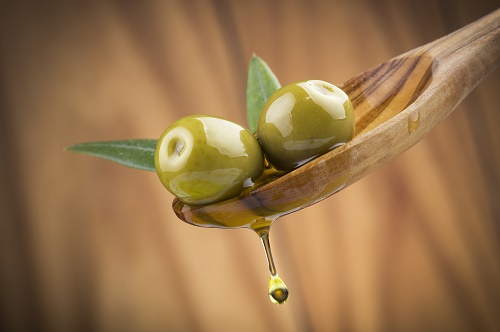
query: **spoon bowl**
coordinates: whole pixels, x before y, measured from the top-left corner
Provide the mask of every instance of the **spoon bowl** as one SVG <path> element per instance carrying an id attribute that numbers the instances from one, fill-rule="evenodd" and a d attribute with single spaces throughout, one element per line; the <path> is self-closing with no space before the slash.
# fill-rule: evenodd
<path id="1" fill-rule="evenodd" d="M 268 228 L 274 220 L 282 216 L 304 208 L 318 202 L 343 189 L 379 168 L 421 140 L 429 131 L 450 114 L 463 99 L 490 73 L 498 67 L 500 58 L 500 9 L 453 33 L 387 61 L 354 77 L 340 85 L 352 101 L 355 113 L 355 135 L 352 141 L 317 158 L 291 172 L 284 174 L 268 169 L 260 182 L 238 197 L 214 204 L 199 206 L 189 206 L 175 199 L 172 208 L 180 219 L 195 226 L 225 228 L 248 227 L 257 231 Z"/>

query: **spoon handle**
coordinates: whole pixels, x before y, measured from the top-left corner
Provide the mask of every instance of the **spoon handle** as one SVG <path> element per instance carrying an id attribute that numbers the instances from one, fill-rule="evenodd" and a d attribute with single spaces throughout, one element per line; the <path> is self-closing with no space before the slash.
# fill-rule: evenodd
<path id="1" fill-rule="evenodd" d="M 375 117 L 364 131 L 345 147 L 349 151 L 344 158 L 340 158 L 341 151 L 325 157 L 329 161 L 335 159 L 334 169 L 340 163 L 342 168 L 348 169 L 346 186 L 350 185 L 388 162 L 420 141 L 429 131 L 450 114 L 467 95 L 486 77 L 499 66 L 500 58 L 500 10 L 496 10 L 488 15 L 448 35 L 399 56 L 381 65 L 390 67 L 404 61 L 409 70 L 402 65 L 381 79 L 381 85 L 393 86 L 394 90 L 389 93 L 394 95 L 380 116 Z M 382 88 L 370 92 L 363 98 L 381 99 L 378 94 Z M 398 108 L 395 100 L 404 97 L 401 102 L 408 102 L 407 107 Z M 367 71 L 369 77 L 378 68 Z M 370 110 L 366 113 L 376 113 Z M 339 170 L 339 175 L 344 173 Z"/>
<path id="2" fill-rule="evenodd" d="M 422 47 L 422 51 L 426 52 L 434 59 L 433 82 L 422 96 L 422 100 L 414 108 L 421 107 L 427 109 L 437 109 L 441 110 L 432 112 L 436 117 L 435 121 L 439 122 L 447 116 L 479 83 L 499 66 L 500 62 L 500 8 L 486 16 L 444 37 Z"/>

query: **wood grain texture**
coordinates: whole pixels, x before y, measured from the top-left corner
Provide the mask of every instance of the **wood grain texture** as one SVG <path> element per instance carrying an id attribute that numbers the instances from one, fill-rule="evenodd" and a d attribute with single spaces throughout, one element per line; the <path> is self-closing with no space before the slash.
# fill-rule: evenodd
<path id="1" fill-rule="evenodd" d="M 485 79 L 449 116 L 416 145 L 375 172 L 328 199 L 306 209 L 284 217 L 273 226 L 271 239 L 278 270 L 290 289 L 290 298 L 284 306 L 271 305 L 267 296 L 268 270 L 258 238 L 249 230 L 221 230 L 193 227 L 178 220 L 171 208 L 172 197 L 163 188 L 153 173 L 132 170 L 104 161 L 62 152 L 62 148 L 83 141 L 158 137 L 167 125 L 183 115 L 205 113 L 244 123 L 246 67 L 253 51 L 267 61 L 283 84 L 303 79 L 321 79 L 338 84 L 395 56 L 442 37 L 497 9 L 493 1 L 319 1 L 227 1 L 99 2 L 76 3 L 55 1 L 3 2 L 0 6 L 0 206 L 0 328 L 7 331 L 312 331 L 496 331 L 500 326 L 497 309 L 500 305 L 499 215 L 500 159 L 498 70 Z"/>

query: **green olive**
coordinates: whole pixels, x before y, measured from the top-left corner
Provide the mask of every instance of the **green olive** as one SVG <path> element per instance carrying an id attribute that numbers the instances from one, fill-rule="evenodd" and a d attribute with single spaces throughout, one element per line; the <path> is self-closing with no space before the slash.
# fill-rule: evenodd
<path id="1" fill-rule="evenodd" d="M 220 118 L 200 115 L 183 117 L 167 128 L 158 141 L 155 153 L 155 165 L 158 176 L 165 187 L 183 202 L 190 205 L 214 203 L 238 196 L 244 188 L 250 186 L 263 172 L 264 159 L 259 143 L 249 131 L 237 124 Z"/>
<path id="2" fill-rule="evenodd" d="M 315 80 L 309 80 L 284 86 L 276 91 L 265 104 L 260 115 L 257 130 L 257 137 L 261 144 L 268 161 L 276 168 L 280 170 L 290 171 L 318 156 L 351 140 L 354 134 L 354 113 L 352 104 L 345 92 L 334 85 L 323 81 Z"/>

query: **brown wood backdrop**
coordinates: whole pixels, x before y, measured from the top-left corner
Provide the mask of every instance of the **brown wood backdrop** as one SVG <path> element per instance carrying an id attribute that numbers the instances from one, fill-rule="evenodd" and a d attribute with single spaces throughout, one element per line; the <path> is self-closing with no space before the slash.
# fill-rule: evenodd
<path id="1" fill-rule="evenodd" d="M 94 158 L 62 152 L 64 147 L 82 141 L 158 137 L 167 125 L 184 114 L 207 113 L 245 124 L 244 103 L 247 65 L 253 51 L 265 59 L 284 83 L 312 77 L 338 83 L 389 58 L 451 32 L 496 9 L 497 0 L 348 1 L 194 1 L 173 1 L 123 2 L 3 1 L 0 5 L 0 113 L 1 179 L 0 202 L 0 327 L 5 331 L 358 331 L 490 331 L 499 330 L 500 286 L 499 206 L 500 198 L 499 71 L 492 74 L 441 124 L 420 143 L 383 168 L 322 203 L 279 220 L 272 229 L 271 238 L 278 269 L 290 290 L 290 300 L 283 306 L 272 305 L 267 297 L 268 274 L 264 254 L 257 237 L 248 230 L 199 229 L 177 221 L 170 207 L 172 199 L 152 173 L 137 171 Z"/>

